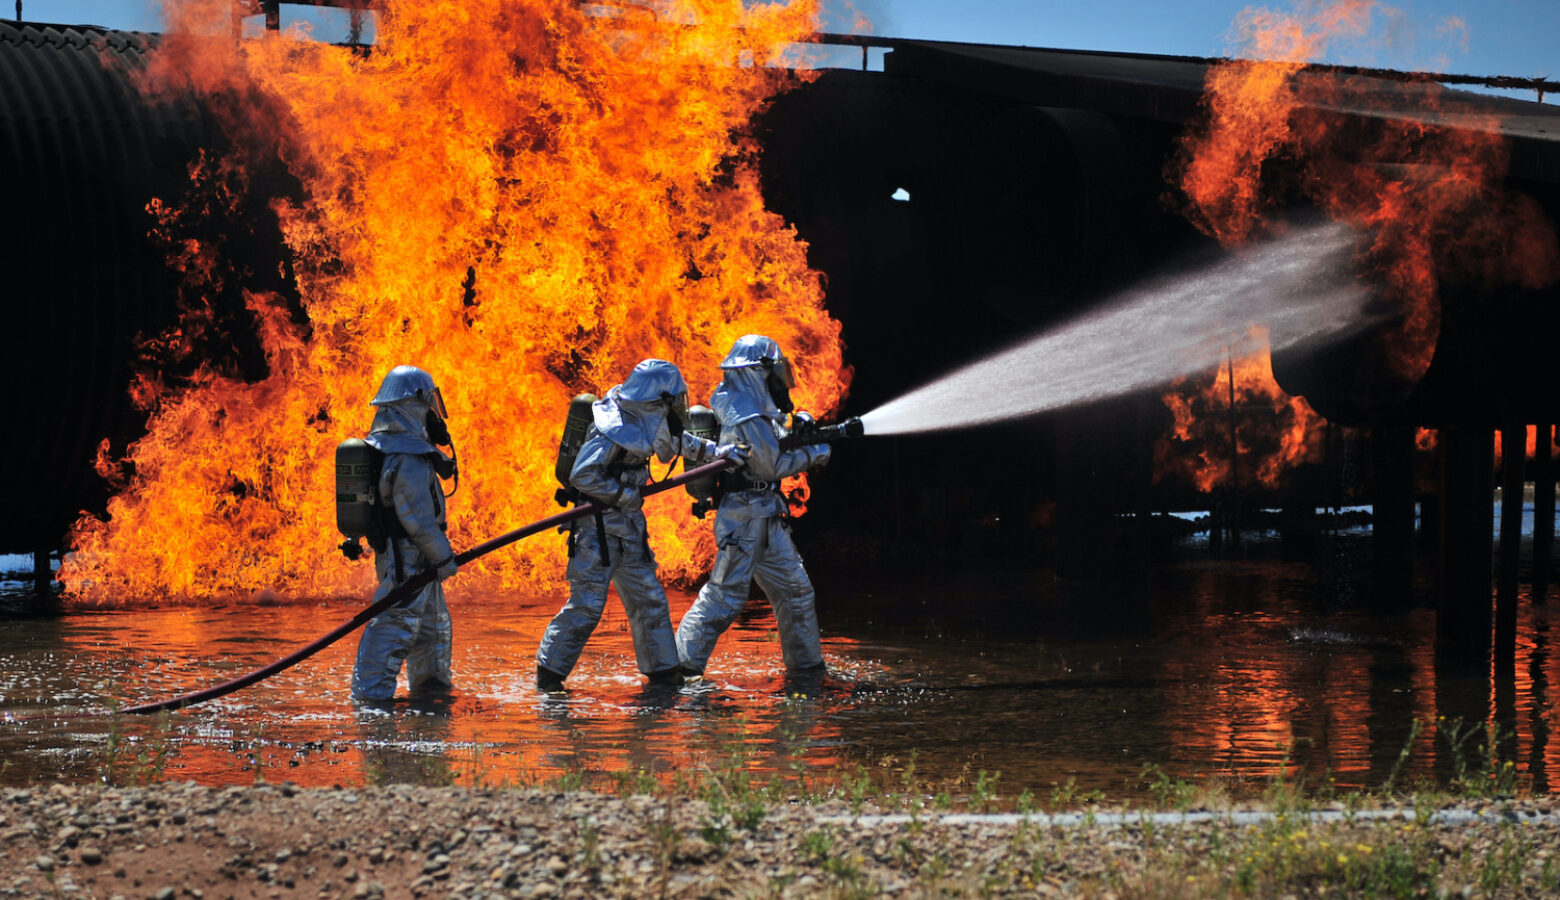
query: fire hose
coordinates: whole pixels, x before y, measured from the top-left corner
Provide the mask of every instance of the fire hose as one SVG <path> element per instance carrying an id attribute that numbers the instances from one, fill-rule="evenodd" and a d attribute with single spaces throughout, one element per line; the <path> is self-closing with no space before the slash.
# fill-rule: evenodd
<path id="1" fill-rule="evenodd" d="M 118 712 L 128 714 L 146 714 L 183 708 L 223 696 L 270 677 L 303 661 L 366 623 L 380 613 L 412 597 L 435 578 L 432 570 L 425 570 L 413 576 L 336 628 L 296 651 L 267 665 L 220 684 L 165 700 L 121 708 Z M 595 513 L 601 506 L 596 503 L 585 503 L 508 532 L 457 554 L 454 558 L 458 564 L 464 565 L 519 540 Z M 713 475 L 730 465 L 730 461 L 721 459 L 684 472 L 679 475 L 646 486 L 641 494 L 646 497 L 672 488 L 701 477 Z"/>

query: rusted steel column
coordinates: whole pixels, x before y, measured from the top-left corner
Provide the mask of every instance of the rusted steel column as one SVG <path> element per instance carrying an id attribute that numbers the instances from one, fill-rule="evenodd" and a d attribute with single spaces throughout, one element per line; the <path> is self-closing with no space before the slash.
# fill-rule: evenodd
<path id="1" fill-rule="evenodd" d="M 1439 457 L 1440 531 L 1438 541 L 1438 597 L 1437 642 L 1445 653 L 1462 658 L 1487 658 L 1491 644 L 1493 505 L 1493 430 L 1449 428 L 1440 430 Z"/>
<path id="2" fill-rule="evenodd" d="M 1522 541 L 1521 524 L 1524 501 L 1526 442 L 1526 425 L 1509 422 L 1502 430 L 1502 494 L 1495 638 L 1495 650 L 1498 659 L 1506 659 L 1515 654 L 1518 579 Z"/>
<path id="3" fill-rule="evenodd" d="M 1412 427 L 1383 427 L 1374 429 L 1371 435 L 1372 466 L 1372 538 L 1376 591 L 1383 599 L 1396 600 L 1406 597 L 1410 590 L 1413 569 L 1415 481 L 1414 463 L 1415 433 Z"/>
<path id="4" fill-rule="evenodd" d="M 1537 430 L 1536 448 L 1532 474 L 1534 483 L 1534 510 L 1532 544 L 1533 562 L 1533 603 L 1543 603 L 1550 576 L 1550 559 L 1555 527 L 1555 469 L 1552 459 L 1555 431 L 1554 424 L 1540 424 Z"/>

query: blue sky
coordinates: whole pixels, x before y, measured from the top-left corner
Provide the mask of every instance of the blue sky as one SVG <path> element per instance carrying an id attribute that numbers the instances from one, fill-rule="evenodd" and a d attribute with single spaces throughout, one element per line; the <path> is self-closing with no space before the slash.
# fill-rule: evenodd
<path id="1" fill-rule="evenodd" d="M 960 0 L 855 0 L 854 9 L 871 21 L 873 34 L 889 36 L 1082 49 L 1213 56 L 1230 54 L 1235 48 L 1231 25 L 1244 8 L 1262 6 L 1283 10 L 1293 9 L 1293 0 L 1257 4 L 1224 0 Z M 1560 81 L 1560 0 L 1399 0 L 1375 7 L 1371 39 L 1333 47 L 1324 62 L 1485 75 L 1540 76 Z M 24 19 L 159 31 L 156 0 L 24 0 Z M 853 16 L 845 12 L 845 0 L 826 0 L 832 11 L 826 28 L 847 31 Z M 309 14 L 309 7 L 283 7 L 284 22 Z M 14 0 L 0 0 L 0 14 L 14 15 Z M 319 36 L 333 41 L 339 37 L 328 24 Z"/>

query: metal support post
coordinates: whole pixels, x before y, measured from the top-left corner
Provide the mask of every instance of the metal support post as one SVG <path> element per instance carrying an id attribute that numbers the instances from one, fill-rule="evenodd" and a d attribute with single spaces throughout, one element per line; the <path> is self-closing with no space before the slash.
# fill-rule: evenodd
<path id="1" fill-rule="evenodd" d="M 1526 443 L 1526 426 L 1519 423 L 1508 423 L 1502 430 L 1502 494 L 1499 548 L 1499 571 L 1497 597 L 1495 651 L 1499 660 L 1514 658 L 1516 637 L 1517 613 L 1516 607 L 1522 538 L 1521 525 L 1524 502 Z"/>
<path id="2" fill-rule="evenodd" d="M 40 599 L 52 596 L 52 586 L 53 578 L 50 560 L 50 554 L 48 550 L 39 549 L 34 551 L 34 589 Z"/>
<path id="3" fill-rule="evenodd" d="M 1376 594 L 1388 602 L 1405 600 L 1410 591 L 1413 575 L 1415 479 L 1414 465 L 1415 433 L 1411 427 L 1381 427 L 1373 430 L 1371 437 L 1372 465 L 1372 539 Z"/>
<path id="4" fill-rule="evenodd" d="M 1437 643 L 1446 654 L 1467 660 L 1487 659 L 1491 644 L 1493 504 L 1493 430 L 1450 428 L 1441 430 L 1438 447 L 1440 511 L 1437 560 L 1438 580 Z"/>
<path id="5" fill-rule="evenodd" d="M 1553 462 L 1555 428 L 1554 424 L 1542 424 L 1538 426 L 1533 464 L 1534 504 L 1532 546 L 1533 570 L 1533 603 L 1544 603 L 1550 575 L 1550 561 L 1555 529 L 1555 468 Z"/>

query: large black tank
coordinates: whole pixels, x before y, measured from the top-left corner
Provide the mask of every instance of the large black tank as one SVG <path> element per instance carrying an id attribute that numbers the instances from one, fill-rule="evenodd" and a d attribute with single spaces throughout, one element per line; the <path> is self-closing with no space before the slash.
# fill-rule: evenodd
<path id="1" fill-rule="evenodd" d="M 0 170 L 7 174 L 0 248 L 8 344 L 0 358 L 12 401 L 0 458 L 8 482 L 6 515 L 0 518 L 0 553 L 54 549 L 80 512 L 102 510 L 109 489 L 92 464 L 105 439 L 116 453 L 143 431 L 146 416 L 130 403 L 129 391 L 142 339 L 158 335 L 177 321 L 181 281 L 169 265 L 167 247 L 151 234 L 157 223 L 148 207 L 154 198 L 177 206 L 190 189 L 190 166 L 202 147 L 220 153 L 224 141 L 206 109 L 191 97 L 152 99 L 137 86 L 159 37 L 94 27 L 0 23 Z M 284 250 L 275 221 L 263 201 L 239 204 L 261 215 L 210 209 L 193 231 L 174 235 L 219 245 L 228 262 L 241 270 L 275 273 Z M 225 326 L 204 337 L 198 354 L 237 374 L 258 375 L 265 367 L 237 283 L 201 296 Z M 288 190 L 268 173 L 245 184 L 257 196 Z"/>
<path id="2" fill-rule="evenodd" d="M 151 35 L 59 26 L 0 24 L 0 171 L 7 173 L 0 253 L 9 345 L 1 356 L 12 405 L 0 451 L 9 502 L 0 523 L 0 551 L 35 550 L 54 546 L 79 511 L 101 507 L 106 491 L 92 464 L 99 443 L 107 437 L 121 442 L 134 433 L 139 419 L 127 398 L 134 335 L 160 330 L 171 320 L 176 293 L 164 257 L 148 236 L 152 223 L 146 204 L 181 189 L 199 125 L 191 107 L 146 103 L 131 82 L 156 44 Z"/>

